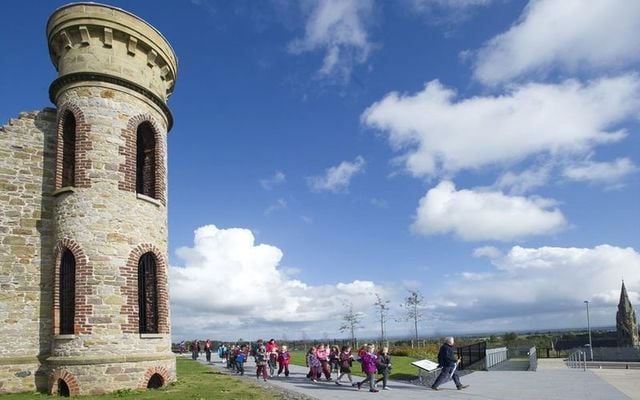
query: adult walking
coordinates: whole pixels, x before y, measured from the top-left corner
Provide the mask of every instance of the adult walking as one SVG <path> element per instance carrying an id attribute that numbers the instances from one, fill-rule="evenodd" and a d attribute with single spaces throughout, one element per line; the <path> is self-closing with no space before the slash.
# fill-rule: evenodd
<path id="1" fill-rule="evenodd" d="M 470 385 L 463 385 L 460 380 L 457 370 L 460 361 L 457 357 L 454 345 L 454 337 L 447 337 L 444 344 L 440 348 L 438 355 L 438 361 L 439 365 L 442 369 L 439 376 L 431 387 L 434 390 L 439 390 L 439 386 L 446 380 L 452 378 L 458 390 L 466 389 Z"/>

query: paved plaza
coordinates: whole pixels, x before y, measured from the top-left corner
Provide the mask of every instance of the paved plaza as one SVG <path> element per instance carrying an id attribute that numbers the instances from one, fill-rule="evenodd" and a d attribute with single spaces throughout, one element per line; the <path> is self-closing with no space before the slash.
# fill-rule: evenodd
<path id="1" fill-rule="evenodd" d="M 250 361 L 245 366 L 245 380 L 263 386 L 280 388 L 320 400 L 380 398 L 395 400 L 430 399 L 485 400 L 564 400 L 569 399 L 602 400 L 617 400 L 640 399 L 640 370 L 578 370 L 566 368 L 559 360 L 540 360 L 538 372 L 516 371 L 504 371 L 474 372 L 461 378 L 463 383 L 471 386 L 459 392 L 451 381 L 443 384 L 440 391 L 433 391 L 428 388 L 392 380 L 389 385 L 393 390 L 370 393 L 364 384 L 360 391 L 347 385 L 339 386 L 332 382 L 321 381 L 312 384 L 306 377 L 307 367 L 290 365 L 291 374 L 289 378 L 275 377 L 264 382 L 255 378 L 255 365 Z M 212 354 L 212 367 L 222 371 L 228 371 L 221 360 Z M 205 363 L 202 356 L 199 361 Z"/>

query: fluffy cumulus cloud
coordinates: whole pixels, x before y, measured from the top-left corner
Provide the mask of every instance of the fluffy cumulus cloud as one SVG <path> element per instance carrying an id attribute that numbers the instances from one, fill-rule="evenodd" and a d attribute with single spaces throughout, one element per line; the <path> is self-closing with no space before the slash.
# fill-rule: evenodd
<path id="1" fill-rule="evenodd" d="M 636 171 L 637 168 L 631 160 L 627 158 L 620 158 L 610 162 L 603 162 L 587 161 L 569 166 L 564 169 L 563 174 L 566 178 L 577 181 L 582 181 L 612 185 L 617 183 L 628 175 Z"/>
<path id="2" fill-rule="evenodd" d="M 328 191 L 336 193 L 347 190 L 354 176 L 363 172 L 366 163 L 363 157 L 357 156 L 353 162 L 345 161 L 341 162 L 339 165 L 331 167 L 326 170 L 324 175 L 320 176 L 309 177 L 307 180 L 310 188 L 315 191 Z"/>
<path id="3" fill-rule="evenodd" d="M 566 226 L 566 221 L 561 211 L 555 208 L 555 202 L 548 199 L 534 197 L 508 196 L 500 192 L 464 190 L 457 190 L 451 181 L 443 181 L 433 188 L 420 200 L 412 227 L 413 231 L 419 234 L 427 235 L 452 233 L 464 240 L 471 241 L 487 240 L 508 241 L 521 239 L 530 236 L 548 234 L 558 231 Z"/>
<path id="4" fill-rule="evenodd" d="M 473 169 L 498 164 L 510 165 L 535 154 L 545 154 L 550 156 L 582 154 L 597 145 L 622 140 L 627 133 L 619 128 L 619 124 L 640 113 L 640 78 L 632 73 L 612 78 L 608 77 L 585 83 L 569 80 L 559 84 L 529 84 L 513 87 L 508 93 L 498 96 L 480 96 L 457 100 L 455 91 L 444 86 L 437 80 L 427 83 L 422 91 L 414 94 L 391 93 L 365 110 L 361 118 L 364 125 L 384 132 L 388 137 L 390 144 L 398 151 L 408 170 L 415 176 L 434 176 L 451 174 L 463 169 Z"/>
<path id="5" fill-rule="evenodd" d="M 256 244 L 254 235 L 250 230 L 237 228 L 221 229 L 212 224 L 196 229 L 193 246 L 179 248 L 176 253 L 181 262 L 181 266 L 170 266 L 172 320 L 175 336 L 184 337 L 191 335 L 202 337 L 210 335 L 223 338 L 237 339 L 236 335 L 242 335 L 247 338 L 251 335 L 280 335 L 290 329 L 326 324 L 328 316 L 335 316 L 348 302 L 352 302 L 355 310 L 368 309 L 375 300 L 375 293 L 386 294 L 385 289 L 369 281 L 338 282 L 331 284 L 313 286 L 291 277 L 293 269 L 280 265 L 283 254 L 277 247 L 265 244 Z M 325 330 L 336 331 L 341 321 L 333 319 L 334 326 L 325 326 Z"/>
<path id="6" fill-rule="evenodd" d="M 334 77 L 340 80 L 348 80 L 354 65 L 366 62 L 372 47 L 368 38 L 366 22 L 372 14 L 373 0 L 317 0 L 311 9 L 306 24 L 304 37 L 292 41 L 289 45 L 289 51 L 295 54 L 320 50 L 325 52 L 322 66 L 319 71 L 320 75 L 326 77 Z"/>
<path id="7" fill-rule="evenodd" d="M 491 39 L 478 51 L 474 72 L 475 78 L 481 82 L 491 85 L 512 81 L 532 73 L 543 73 L 556 68 L 571 72 L 586 69 L 597 71 L 606 71 L 612 68 L 619 68 L 640 60 L 640 2 L 624 0 L 594 1 L 586 3 L 582 0 L 531 0 L 518 21 L 507 31 Z"/>
<path id="8" fill-rule="evenodd" d="M 615 307 L 619 299 L 621 282 L 623 277 L 631 299 L 637 303 L 640 286 L 640 254 L 632 248 L 623 248 L 605 244 L 590 248 L 574 248 L 552 247 L 528 248 L 515 246 L 506 254 L 488 252 L 484 255 L 488 257 L 494 268 L 489 272 L 465 271 L 462 275 L 463 280 L 449 281 L 445 296 L 456 306 L 439 308 L 438 312 L 444 323 L 455 319 L 460 327 L 460 320 L 474 321 L 474 329 L 498 330 L 502 329 L 511 330 L 523 328 L 557 326 L 582 326 L 586 324 L 583 300 L 593 301 L 592 323 L 599 326 L 615 325 Z"/>

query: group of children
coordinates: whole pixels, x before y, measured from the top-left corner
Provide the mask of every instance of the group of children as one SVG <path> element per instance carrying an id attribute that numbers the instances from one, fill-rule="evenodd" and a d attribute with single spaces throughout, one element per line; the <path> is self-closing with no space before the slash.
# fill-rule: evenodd
<path id="1" fill-rule="evenodd" d="M 263 378 L 266 382 L 268 377 L 273 377 L 277 367 L 277 375 L 279 376 L 284 372 L 285 377 L 289 377 L 289 365 L 291 357 L 286 345 L 282 345 L 281 349 L 273 338 L 265 345 L 262 340 L 258 340 L 255 347 L 251 352 L 247 344 L 235 345 L 228 349 L 223 343 L 218 349 L 218 356 L 226 361 L 227 368 L 240 375 L 244 375 L 244 364 L 253 353 L 256 365 L 256 375 L 257 379 Z"/>
<path id="2" fill-rule="evenodd" d="M 341 385 L 342 378 L 346 375 L 350 384 L 360 390 L 363 384 L 368 382 L 370 392 L 378 392 L 376 384 L 383 381 L 383 390 L 391 390 L 387 385 L 390 370 L 392 367 L 390 358 L 387 347 L 383 347 L 381 351 L 376 353 L 374 344 L 367 344 L 359 348 L 357 352 L 357 358 L 352 354 L 352 350 L 350 346 L 344 346 L 339 350 L 337 346 L 330 347 L 320 344 L 309 349 L 306 356 L 306 361 L 307 365 L 310 369 L 306 377 L 315 383 L 320 379 L 323 373 L 327 381 L 331 381 L 331 375 L 333 371 L 338 371 L 339 374 L 335 382 L 337 385 Z M 357 361 L 361 363 L 362 372 L 366 374 L 366 378 L 360 382 L 353 382 L 351 371 L 353 365 L 353 361 Z M 381 375 L 379 379 L 375 379 L 376 372 Z"/>
<path id="3" fill-rule="evenodd" d="M 390 390 L 387 384 L 390 371 L 392 366 L 387 347 L 383 347 L 380 352 L 375 352 L 375 344 L 366 344 L 360 347 L 354 355 L 351 346 L 344 346 L 340 349 L 336 346 L 331 346 L 320 344 L 309 349 L 306 355 L 306 364 L 309 369 L 307 376 L 314 384 L 324 376 L 327 381 L 332 381 L 332 372 L 336 373 L 336 384 L 341 385 L 345 375 L 350 385 L 360 390 L 363 384 L 368 383 L 370 392 L 378 392 L 376 385 L 382 381 L 382 390 Z M 253 355 L 256 365 L 256 378 L 267 381 L 268 377 L 279 376 L 283 373 L 285 377 L 289 377 L 289 366 L 291 359 L 291 355 L 286 345 L 279 346 L 273 338 L 266 343 L 259 339 L 252 349 L 246 344 L 227 347 L 223 344 L 218 348 L 218 356 L 226 362 L 226 367 L 240 375 L 245 375 L 244 363 Z M 366 378 L 359 382 L 353 382 L 352 369 L 354 361 L 359 362 Z M 380 375 L 376 381 L 376 373 Z"/>

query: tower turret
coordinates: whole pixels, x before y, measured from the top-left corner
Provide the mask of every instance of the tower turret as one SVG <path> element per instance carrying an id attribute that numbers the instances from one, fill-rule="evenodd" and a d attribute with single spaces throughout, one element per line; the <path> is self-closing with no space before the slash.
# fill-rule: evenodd
<path id="1" fill-rule="evenodd" d="M 621 290 L 620 299 L 616 316 L 616 325 L 618 344 L 619 347 L 631 347 L 639 345 L 638 331 L 638 327 L 636 315 L 627 293 L 623 280 Z"/>
<path id="2" fill-rule="evenodd" d="M 103 393 L 120 389 L 161 386 L 175 379 L 175 359 L 171 351 L 169 314 L 167 248 L 167 133 L 173 121 L 166 103 L 174 88 L 177 69 L 176 56 L 166 39 L 147 22 L 123 10 L 93 3 L 79 3 L 65 6 L 55 11 L 47 23 L 47 35 L 51 59 L 59 74 L 50 86 L 49 95 L 57 107 L 54 207 L 54 237 L 53 336 L 51 354 L 46 361 L 50 368 L 49 388 L 51 392 L 75 394 Z"/>

